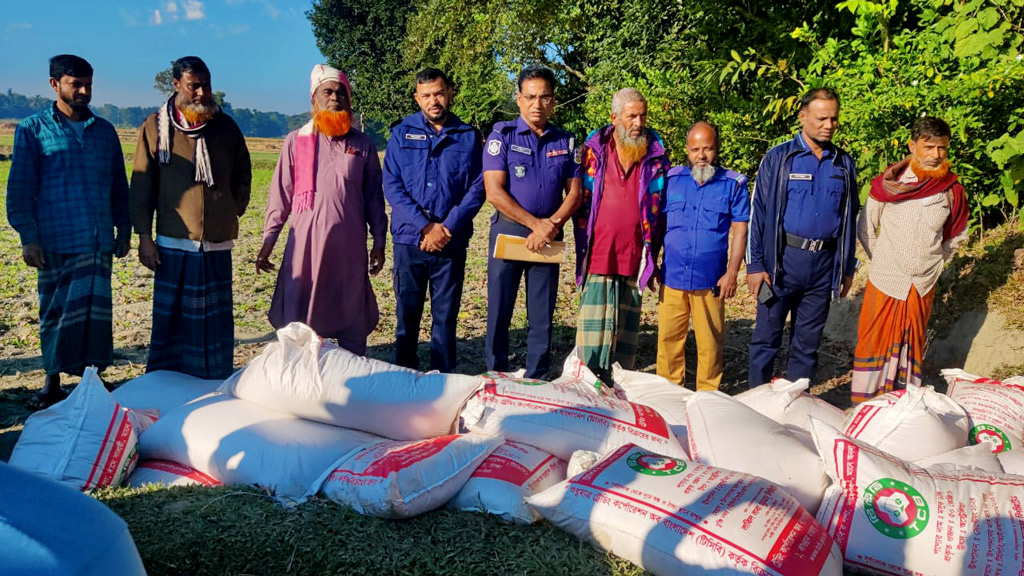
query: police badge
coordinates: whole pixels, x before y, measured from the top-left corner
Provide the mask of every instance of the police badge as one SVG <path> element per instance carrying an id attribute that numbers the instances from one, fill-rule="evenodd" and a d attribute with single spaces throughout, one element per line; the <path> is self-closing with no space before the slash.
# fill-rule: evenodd
<path id="1" fill-rule="evenodd" d="M 513 172 L 516 178 L 521 179 L 525 177 L 527 170 L 525 165 L 520 164 L 513 167 Z"/>
<path id="2" fill-rule="evenodd" d="M 500 152 L 502 144 L 501 140 L 490 140 L 488 143 L 487 152 L 492 156 L 497 156 Z"/>

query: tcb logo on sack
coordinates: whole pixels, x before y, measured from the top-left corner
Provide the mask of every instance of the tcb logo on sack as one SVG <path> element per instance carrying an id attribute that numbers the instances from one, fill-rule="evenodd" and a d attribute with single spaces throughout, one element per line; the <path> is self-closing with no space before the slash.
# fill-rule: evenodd
<path id="1" fill-rule="evenodd" d="M 684 461 L 658 455 L 647 454 L 640 452 L 636 452 L 627 457 L 627 465 L 635 471 L 646 475 L 657 476 L 665 476 L 677 474 L 686 470 L 686 464 Z"/>
<path id="2" fill-rule="evenodd" d="M 1003 431 L 996 427 L 988 424 L 979 424 L 970 431 L 969 438 L 970 444 L 973 445 L 984 443 L 989 443 L 992 453 L 997 454 L 1013 449 L 1012 448 L 1009 438 Z"/>
<path id="3" fill-rule="evenodd" d="M 872 483 L 864 491 L 864 511 L 870 523 L 882 534 L 895 539 L 908 539 L 919 535 L 927 526 L 930 516 L 929 508 L 924 498 L 916 489 L 905 483 L 889 478 L 883 478 Z"/>

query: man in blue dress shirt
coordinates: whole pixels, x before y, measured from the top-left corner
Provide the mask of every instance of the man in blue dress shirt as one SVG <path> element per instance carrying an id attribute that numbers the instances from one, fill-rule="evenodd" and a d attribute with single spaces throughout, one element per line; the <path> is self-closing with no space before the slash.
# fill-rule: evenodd
<path id="1" fill-rule="evenodd" d="M 685 344 L 691 319 L 697 344 L 696 389 L 701 390 L 718 390 L 722 379 L 725 311 L 724 300 L 735 295 L 739 269 L 742 264 L 747 237 L 750 210 L 747 176 L 716 166 L 720 142 L 717 128 L 706 122 L 698 122 L 688 129 L 686 149 L 689 165 L 672 168 L 668 174 L 666 197 L 663 271 L 664 276 L 658 309 L 658 347 L 657 370 L 659 375 L 681 385 L 685 382 Z"/>
<path id="2" fill-rule="evenodd" d="M 788 379 L 814 378 L 817 367 L 817 354 L 832 299 L 846 296 L 851 286 L 857 263 L 855 256 L 856 220 L 859 209 L 855 165 L 850 156 L 832 143 L 839 121 L 839 98 L 830 88 L 811 89 L 802 97 L 799 118 L 802 129 L 793 139 L 768 151 L 758 170 L 753 199 L 747 262 L 747 286 L 758 298 L 757 318 L 749 349 L 749 386 L 755 387 L 771 380 L 787 317 L 791 317 L 789 360 L 784 376 Z"/>
<path id="3" fill-rule="evenodd" d="M 440 69 L 427 68 L 416 74 L 414 97 L 421 110 L 393 124 L 384 162 L 383 191 L 392 209 L 391 224 L 394 246 L 394 287 L 397 307 L 396 364 L 419 369 L 419 360 L 417 352 L 420 323 L 428 286 L 430 290 L 433 321 L 430 342 L 430 368 L 443 372 L 454 372 L 456 365 L 456 329 L 461 299 L 467 249 L 473 230 L 472 221 L 485 199 L 481 171 L 481 138 L 479 132 L 449 111 L 454 94 L 450 80 Z"/>
<path id="4" fill-rule="evenodd" d="M 557 264 L 525 262 L 493 258 L 494 247 L 498 234 L 526 237 L 526 248 L 536 251 L 562 236 L 562 229 L 582 200 L 580 159 L 573 136 L 548 122 L 555 106 L 555 77 L 550 69 L 539 67 L 523 69 L 518 78 L 516 100 L 521 116 L 516 120 L 496 123 L 484 146 L 483 166 L 486 197 L 497 209 L 491 221 L 488 269 L 488 314 L 485 353 L 487 370 L 509 371 L 509 329 L 521 279 L 525 274 L 528 326 L 526 368 L 526 378 L 545 378 L 550 368 L 551 359 L 550 348 L 553 315 L 556 302 L 559 268 Z"/>

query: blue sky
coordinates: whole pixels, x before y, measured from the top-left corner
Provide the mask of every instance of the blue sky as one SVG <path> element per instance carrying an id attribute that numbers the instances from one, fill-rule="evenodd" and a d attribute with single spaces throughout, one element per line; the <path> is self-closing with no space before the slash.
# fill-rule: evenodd
<path id="1" fill-rule="evenodd" d="M 223 90 L 232 106 L 293 114 L 309 110 L 308 79 L 312 66 L 323 61 L 305 14 L 311 5 L 311 0 L 78 0 L 0 0 L 0 90 L 53 98 L 48 82 L 48 58 L 59 53 L 74 53 L 87 59 L 95 69 L 93 105 L 156 106 L 161 98 L 152 86 L 155 73 L 168 67 L 173 59 L 187 55 L 198 55 L 211 67 L 213 90 Z"/>

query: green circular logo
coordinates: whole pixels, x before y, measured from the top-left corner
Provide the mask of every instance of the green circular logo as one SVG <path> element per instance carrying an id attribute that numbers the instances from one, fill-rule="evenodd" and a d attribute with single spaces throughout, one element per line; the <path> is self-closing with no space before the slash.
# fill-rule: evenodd
<path id="1" fill-rule="evenodd" d="M 919 491 L 905 483 L 889 478 L 882 478 L 872 483 L 865 489 L 863 507 L 869 522 L 882 534 L 895 539 L 907 539 L 917 536 L 926 528 L 930 517 L 929 506 Z"/>
<path id="2" fill-rule="evenodd" d="M 627 463 L 630 468 L 640 473 L 653 476 L 665 476 L 677 474 L 683 472 L 687 467 L 684 461 L 658 455 L 648 454 L 641 452 L 636 452 L 627 457 Z"/>
<path id="3" fill-rule="evenodd" d="M 988 443 L 993 453 L 998 454 L 1012 449 L 1010 441 L 1007 435 L 998 428 L 988 424 L 979 424 L 970 430 L 969 441 L 970 445 L 975 445 L 983 443 Z"/>

